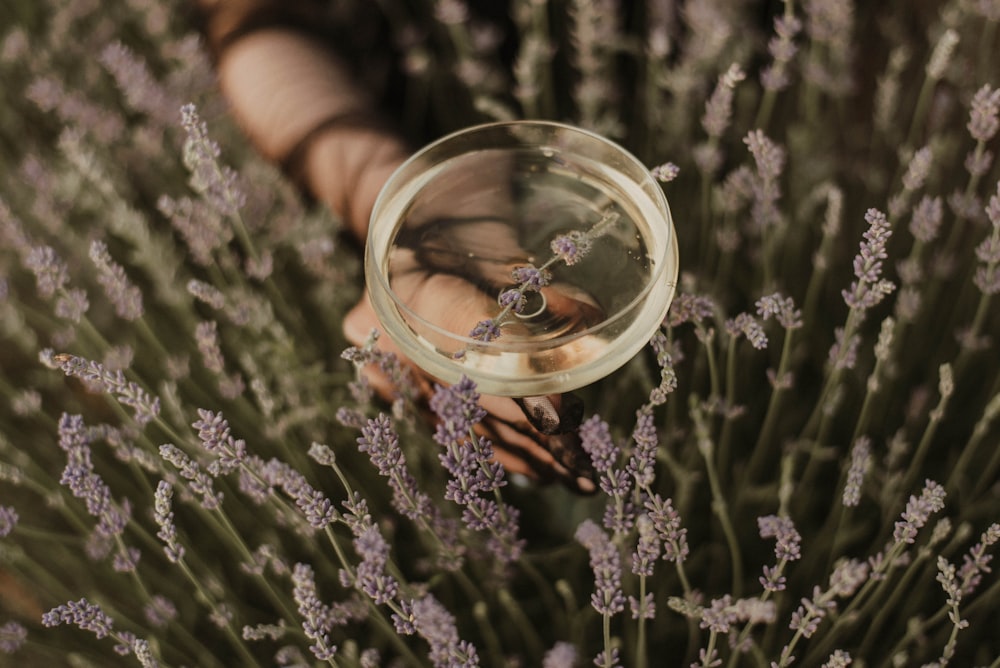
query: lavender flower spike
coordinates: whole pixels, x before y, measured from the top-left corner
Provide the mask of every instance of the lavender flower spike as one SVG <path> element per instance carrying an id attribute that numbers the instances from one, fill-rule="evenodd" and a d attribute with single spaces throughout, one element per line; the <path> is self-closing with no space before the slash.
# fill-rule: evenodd
<path id="1" fill-rule="evenodd" d="M 23 646 L 27 639 L 27 629 L 19 623 L 11 620 L 0 627 L 0 653 L 13 654 Z"/>
<path id="2" fill-rule="evenodd" d="M 191 425 L 198 430 L 198 436 L 207 451 L 218 456 L 217 460 L 208 465 L 208 472 L 214 476 L 227 474 L 233 471 L 246 461 L 247 456 L 246 445 L 244 439 L 234 439 L 230 432 L 229 424 L 222 414 L 203 409 L 198 409 L 199 419 Z"/>
<path id="3" fill-rule="evenodd" d="M 861 436 L 856 441 L 851 452 L 851 461 L 842 498 L 844 506 L 852 507 L 859 505 L 861 493 L 861 486 L 865 476 L 871 465 L 870 439 L 866 436 Z"/>
<path id="4" fill-rule="evenodd" d="M 991 89 L 990 84 L 986 84 L 975 93 L 970 104 L 970 115 L 967 128 L 971 136 L 978 142 L 985 143 L 991 140 L 1000 128 L 1000 89 Z"/>
<path id="5" fill-rule="evenodd" d="M 16 526 L 19 518 L 19 516 L 15 508 L 11 506 L 0 505 L 0 538 L 10 535 Z"/>
<path id="6" fill-rule="evenodd" d="M 461 640 L 458 634 L 454 616 L 430 594 L 412 602 L 413 624 L 417 633 L 427 641 L 430 648 L 429 657 L 435 668 L 451 668 L 459 666 L 472 668 L 479 665 L 478 653 L 471 643 Z"/>
<path id="7" fill-rule="evenodd" d="M 96 240 L 91 243 L 90 250 L 90 258 L 98 270 L 98 282 L 102 285 L 109 300 L 113 305 L 118 316 L 128 321 L 134 321 L 143 315 L 143 301 L 141 291 L 129 281 L 122 266 L 112 260 L 107 246 L 104 242 Z"/>
<path id="8" fill-rule="evenodd" d="M 932 480 L 927 480 L 920 496 L 912 495 L 908 502 L 900 520 L 895 523 L 894 540 L 898 543 L 914 543 L 919 529 L 923 527 L 933 513 L 944 509 L 945 490 L 941 485 Z"/>
<path id="9" fill-rule="evenodd" d="M 370 525 L 354 539 L 355 550 L 362 559 L 356 570 L 357 586 L 379 606 L 394 600 L 398 596 L 399 584 L 390 576 L 386 575 L 385 571 L 389 556 L 389 546 L 375 525 Z"/>
<path id="10" fill-rule="evenodd" d="M 622 612 L 625 606 L 625 599 L 621 587 L 622 566 L 619 551 L 600 527 L 589 519 L 583 522 L 576 531 L 575 538 L 590 552 L 590 564 L 595 576 L 595 590 L 591 598 L 592 605 L 597 612 L 603 615 L 612 615 Z"/>
<path id="11" fill-rule="evenodd" d="M 856 280 L 852 284 L 849 290 L 842 291 L 843 298 L 851 309 L 863 312 L 873 307 L 895 289 L 895 285 L 890 281 L 882 277 L 883 260 L 887 258 L 886 245 L 891 234 L 890 225 L 884 214 L 873 207 L 866 212 L 865 219 L 869 226 L 863 237 L 859 252 L 853 263 Z"/>
<path id="12" fill-rule="evenodd" d="M 74 625 L 83 630 L 93 632 L 98 639 L 108 636 L 113 630 L 114 625 L 113 620 L 96 605 L 91 603 L 86 598 L 78 601 L 70 601 L 63 605 L 57 606 L 42 616 L 42 626 L 51 627 L 66 624 Z"/>
<path id="13" fill-rule="evenodd" d="M 328 607 L 320 601 L 317 593 L 313 570 L 308 564 L 298 563 L 294 566 L 292 575 L 293 589 L 293 597 L 297 605 L 299 614 L 303 617 L 302 626 L 306 637 L 314 642 L 308 647 L 318 660 L 327 661 L 334 658 L 338 647 L 329 643 L 329 634 L 333 625 L 333 620 Z"/>
<path id="14" fill-rule="evenodd" d="M 122 371 L 111 371 L 98 362 L 67 354 L 55 354 L 50 357 L 66 375 L 79 377 L 97 391 L 114 395 L 119 402 L 134 409 L 134 419 L 141 428 L 160 414 L 160 399 L 151 395 L 134 382 L 127 381 Z"/>
<path id="15" fill-rule="evenodd" d="M 173 519 L 172 503 L 173 489 L 169 483 L 161 480 L 154 495 L 154 519 L 160 529 L 156 535 L 165 543 L 164 551 L 169 561 L 176 563 L 184 557 L 184 547 L 178 541 L 176 529 Z"/>

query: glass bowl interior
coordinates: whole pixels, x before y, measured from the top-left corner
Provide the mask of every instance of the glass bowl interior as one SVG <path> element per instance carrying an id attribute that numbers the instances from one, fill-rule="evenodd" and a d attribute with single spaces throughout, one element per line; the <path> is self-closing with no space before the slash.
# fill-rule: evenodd
<path id="1" fill-rule="evenodd" d="M 660 187 L 636 158 L 614 143 L 592 133 L 560 123 L 521 121 L 477 126 L 449 135 L 414 154 L 386 183 L 373 209 L 366 255 L 366 280 L 373 305 L 386 332 L 412 361 L 434 377 L 453 383 L 464 374 L 477 382 L 481 392 L 513 397 L 567 391 L 590 383 L 622 366 L 644 345 L 663 319 L 673 294 L 677 273 L 677 247 L 670 210 Z"/>

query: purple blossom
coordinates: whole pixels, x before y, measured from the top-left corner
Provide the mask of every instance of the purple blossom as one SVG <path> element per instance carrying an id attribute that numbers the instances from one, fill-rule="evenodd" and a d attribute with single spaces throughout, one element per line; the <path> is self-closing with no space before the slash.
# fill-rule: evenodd
<path id="1" fill-rule="evenodd" d="M 106 46 L 98 56 L 99 63 L 113 76 L 119 89 L 124 93 L 127 104 L 135 111 L 146 114 L 164 124 L 169 123 L 173 118 L 169 110 L 177 109 L 177 103 L 169 97 L 164 89 L 154 78 L 143 60 L 120 42 L 116 41 Z"/>
<path id="2" fill-rule="evenodd" d="M 42 298 L 49 299 L 65 286 L 69 280 L 69 270 L 67 265 L 58 255 L 54 249 L 48 246 L 34 246 L 24 259 L 25 267 L 35 274 L 37 291 Z"/>
<path id="3" fill-rule="evenodd" d="M 112 562 L 112 567 L 115 572 L 134 572 L 137 568 L 141 553 L 139 549 L 134 547 L 126 547 L 117 551 L 114 556 Z"/>
<path id="4" fill-rule="evenodd" d="M 161 595 L 154 595 L 150 600 L 148 604 L 144 606 L 144 615 L 147 621 L 153 626 L 157 628 L 164 628 L 177 618 L 178 610 L 171 600 Z"/>
<path id="5" fill-rule="evenodd" d="M 299 614 L 303 617 L 302 626 L 306 637 L 313 642 L 309 647 L 314 656 L 321 661 L 325 661 L 335 658 L 337 646 L 330 644 L 329 634 L 333 626 L 333 621 L 329 607 L 322 603 L 318 596 L 313 570 L 308 564 L 296 563 L 292 571 L 293 595 Z"/>
<path id="6" fill-rule="evenodd" d="M 759 581 L 765 591 L 774 592 L 783 591 L 786 587 L 786 578 L 782 573 L 781 569 L 765 565 L 763 568 L 763 575 L 759 577 Z"/>
<path id="7" fill-rule="evenodd" d="M 761 84 L 765 90 L 780 91 L 787 87 L 789 81 L 787 73 L 787 66 L 798 51 L 794 39 L 802 29 L 802 22 L 796 18 L 783 15 L 776 18 L 774 22 L 774 28 L 775 36 L 768 41 L 768 50 L 774 61 L 764 68 L 760 76 Z"/>
<path id="8" fill-rule="evenodd" d="M 18 522 L 19 516 L 15 508 L 11 506 L 0 505 L 0 538 L 4 538 L 12 533 Z"/>
<path id="9" fill-rule="evenodd" d="M 191 279 L 186 286 L 187 292 L 199 301 L 208 305 L 216 310 L 221 310 L 225 305 L 225 297 L 222 292 L 212 285 L 196 279 Z"/>
<path id="10" fill-rule="evenodd" d="M 85 631 L 93 632 L 98 639 L 104 638 L 113 631 L 114 623 L 110 616 L 103 612 L 100 607 L 83 598 L 77 601 L 70 601 L 63 605 L 58 606 L 45 613 L 42 617 L 43 626 L 52 627 L 64 624 L 74 625 Z"/>
<path id="11" fill-rule="evenodd" d="M 394 628 L 399 635 L 412 635 L 417 632 L 414 623 L 414 617 L 412 609 L 412 601 L 407 600 L 399 601 L 400 612 L 394 612 L 391 617 Z"/>
<path id="12" fill-rule="evenodd" d="M 648 577 L 652 577 L 655 562 L 660 557 L 661 549 L 660 538 L 650 518 L 646 514 L 642 514 L 636 519 L 636 524 L 638 536 L 636 550 L 632 556 L 632 572 L 637 575 Z"/>
<path id="13" fill-rule="evenodd" d="M 996 194 L 991 197 L 986 212 L 992 226 L 992 233 L 976 247 L 976 255 L 981 264 L 977 267 L 973 279 L 974 284 L 986 295 L 990 295 L 1000 293 L 1000 181 L 998 181 Z"/>
<path id="14" fill-rule="evenodd" d="M 433 439 L 445 448 L 438 458 L 450 475 L 445 492 L 445 498 L 464 506 L 462 519 L 471 529 L 488 531 L 491 535 L 489 543 L 491 551 L 504 563 L 515 561 L 523 550 L 524 541 L 518 538 L 517 513 L 515 509 L 497 500 L 480 498 L 479 493 L 498 491 L 506 482 L 502 466 L 494 459 L 492 445 L 488 439 L 475 435 L 472 429 L 486 414 L 479 404 L 479 395 L 473 382 L 465 377 L 451 387 L 437 386 L 429 404 L 439 420 Z"/>
<path id="15" fill-rule="evenodd" d="M 832 611 L 836 609 L 836 603 L 829 597 L 823 594 L 817 586 L 813 592 L 812 598 L 801 598 L 801 604 L 792 614 L 789 627 L 793 631 L 800 632 L 803 637 L 810 638 L 817 630 L 821 621 Z"/>
<path id="16" fill-rule="evenodd" d="M 801 311 L 795 307 L 793 299 L 779 292 L 763 296 L 755 302 L 757 314 L 765 321 L 773 316 L 783 328 L 790 330 L 800 328 L 803 324 Z"/>
<path id="17" fill-rule="evenodd" d="M 986 143 L 994 137 L 1000 127 L 1000 89 L 991 89 L 990 84 L 984 84 L 974 95 L 970 104 L 970 114 L 967 127 L 972 138 L 981 143 Z"/>
<path id="18" fill-rule="evenodd" d="M 842 291 L 842 295 L 849 307 L 863 312 L 875 306 L 896 287 L 892 282 L 881 277 L 883 264 L 883 260 L 887 257 L 886 244 L 891 234 L 890 225 L 883 213 L 875 209 L 869 209 L 864 217 L 869 226 L 863 235 L 864 239 L 860 245 L 860 250 L 853 262 L 855 279 L 849 290 Z"/>
<path id="19" fill-rule="evenodd" d="M 538 291 L 542 288 L 548 285 L 551 279 L 551 275 L 547 270 L 543 270 L 531 265 L 515 267 L 511 272 L 511 277 L 514 282 L 519 285 L 522 292 L 527 291 Z"/>
<path id="20" fill-rule="evenodd" d="M 820 668 L 847 668 L 852 663 L 852 659 L 849 653 L 842 650 L 838 649 L 833 652 L 825 663 Z"/>
<path id="21" fill-rule="evenodd" d="M 857 353 L 861 340 L 860 336 L 856 334 L 852 335 L 849 341 L 844 342 L 845 331 L 843 327 L 837 327 L 834 332 L 835 336 L 835 342 L 831 347 L 828 355 L 828 359 L 835 369 L 852 369 L 856 365 L 857 359 Z"/>
<path id="22" fill-rule="evenodd" d="M 355 550 L 362 560 L 356 571 L 356 582 L 358 587 L 378 605 L 395 600 L 399 592 L 399 584 L 390 576 L 386 575 L 385 571 L 389 556 L 389 546 L 375 525 L 371 525 L 365 528 L 353 541 Z"/>
<path id="23" fill-rule="evenodd" d="M 412 601 L 412 624 L 416 633 L 426 640 L 429 646 L 429 659 L 435 668 L 454 668 L 479 666 L 478 652 L 471 643 L 460 639 L 454 617 L 432 594 Z"/>
<path id="24" fill-rule="evenodd" d="M 91 554 L 96 558 L 104 558 L 109 553 L 113 540 L 122 534 L 131 516 L 131 507 L 126 498 L 119 505 L 114 502 L 110 488 L 100 476 L 94 472 L 91 460 L 90 439 L 81 416 L 62 414 L 59 423 L 59 444 L 68 457 L 60 482 L 68 488 L 75 498 L 83 500 L 88 513 L 98 520 L 90 539 Z M 125 567 L 135 554 L 128 548 L 120 545 L 115 564 Z"/>
<path id="25" fill-rule="evenodd" d="M 159 528 L 157 535 L 165 544 L 164 550 L 169 562 L 176 563 L 183 558 L 185 549 L 178 540 L 172 507 L 173 488 L 168 482 L 161 480 L 154 495 L 154 519 Z"/>
<path id="26" fill-rule="evenodd" d="M 670 498 L 665 499 L 654 493 L 646 501 L 644 505 L 650 519 L 663 544 L 663 559 L 679 564 L 685 560 L 689 553 L 689 549 L 686 537 L 687 530 L 681 526 L 681 518 L 674 508 Z"/>
<path id="27" fill-rule="evenodd" d="M 943 509 L 944 507 L 945 490 L 940 484 L 928 479 L 919 497 L 915 495 L 911 495 L 902 514 L 901 519 L 895 523 L 894 536 L 895 543 L 914 543 L 917 534 L 929 519 L 930 515 Z"/>
<path id="28" fill-rule="evenodd" d="M 611 616 L 624 611 L 625 599 L 621 589 L 622 566 L 620 553 L 604 531 L 592 521 L 587 518 L 578 528 L 575 534 L 576 540 L 587 549 L 590 555 L 590 563 L 595 579 L 595 590 L 591 598 L 592 605 L 599 614 Z"/>
<path id="29" fill-rule="evenodd" d="M 230 168 L 221 166 L 218 161 L 221 152 L 217 143 L 209 139 L 206 124 L 200 119 L 194 104 L 186 104 L 181 107 L 181 124 L 187 135 L 184 145 L 184 162 L 191 174 L 191 186 L 204 197 L 211 207 L 224 216 L 235 216 L 245 203 L 246 197 L 239 187 L 237 174 Z"/>
<path id="30" fill-rule="evenodd" d="M 632 434 L 632 438 L 635 446 L 626 466 L 626 471 L 633 476 L 636 486 L 647 489 L 654 482 L 656 457 L 659 440 L 653 414 L 651 408 L 637 410 L 636 419 L 636 424 Z"/>
<path id="31" fill-rule="evenodd" d="M 92 133 L 98 142 L 109 144 L 122 136 L 125 124 L 121 115 L 107 105 L 99 105 L 93 102 L 79 90 L 67 90 L 61 81 L 53 77 L 37 77 L 27 87 L 25 97 L 37 105 L 42 111 L 52 112 L 68 127 L 72 127 L 75 133 L 81 134 L 85 131 Z"/>
<path id="32" fill-rule="evenodd" d="M 650 344 L 656 354 L 656 362 L 660 372 L 660 380 L 657 386 L 650 391 L 649 402 L 651 407 L 664 404 L 667 400 L 668 395 L 677 388 L 677 377 L 674 367 L 675 360 L 680 361 L 683 357 L 675 342 L 672 346 L 662 330 L 658 330 L 650 340 Z M 641 420 L 637 420 L 636 430 L 640 427 Z"/>
<path id="33" fill-rule="evenodd" d="M 225 475 L 235 470 L 246 461 L 247 456 L 246 445 L 244 439 L 234 439 L 231 434 L 229 424 L 222 414 L 203 409 L 198 409 L 199 420 L 193 422 L 192 427 L 198 430 L 198 436 L 205 450 L 219 458 L 208 465 L 208 472 L 214 476 Z"/>
<path id="34" fill-rule="evenodd" d="M 912 192 L 920 189 L 924 184 L 929 176 L 933 158 L 933 152 L 929 146 L 925 146 L 920 149 L 915 151 L 908 164 L 907 170 L 902 177 L 902 183 L 905 190 Z"/>
<path id="35" fill-rule="evenodd" d="M 692 160 L 700 172 L 704 175 L 710 176 L 715 174 L 722 166 L 724 156 L 717 143 L 707 141 L 695 145 L 692 150 Z"/>
<path id="36" fill-rule="evenodd" d="M 653 177 L 662 183 L 667 183 L 676 179 L 681 169 L 675 164 L 671 162 L 668 162 L 657 166 L 652 169 L 651 173 Z"/>
<path id="37" fill-rule="evenodd" d="M 157 202 L 157 209 L 168 219 L 184 241 L 194 262 L 201 266 L 210 266 L 214 261 L 213 253 L 217 250 L 226 246 L 233 236 L 232 227 L 225 224 L 217 212 L 204 201 L 183 197 L 176 200 L 164 195 Z"/>
<path id="38" fill-rule="evenodd" d="M 575 647 L 570 643 L 561 641 L 554 644 L 553 647 L 546 652 L 543 658 L 542 668 L 574 668 L 576 665 L 578 653 Z"/>
<path id="39" fill-rule="evenodd" d="M 967 595 L 973 593 L 978 586 L 984 573 L 990 573 L 993 568 L 989 565 L 993 559 L 993 555 L 987 553 L 987 549 L 1000 541 L 1000 524 L 994 523 L 982 534 L 980 541 L 971 548 L 967 554 L 963 555 L 963 563 L 958 572 L 963 594 Z"/>
<path id="40" fill-rule="evenodd" d="M 593 662 L 596 666 L 612 668 L 621 668 L 620 649 L 617 647 L 610 647 L 612 648 L 600 651 L 595 657 Z"/>
<path id="41" fill-rule="evenodd" d="M 28 633 L 26 628 L 21 624 L 15 621 L 10 621 L 0 626 L 0 652 L 7 654 L 13 654 L 19 650 L 26 642 Z"/>
<path id="42" fill-rule="evenodd" d="M 270 487 L 280 487 L 294 502 L 313 529 L 322 530 L 337 520 L 339 515 L 332 502 L 320 491 L 314 488 L 301 473 L 284 462 L 271 458 L 258 473 Z"/>
<path id="43" fill-rule="evenodd" d="M 800 548 L 801 537 L 790 518 L 773 515 L 758 517 L 758 527 L 761 538 L 776 538 L 775 553 L 776 557 L 779 561 L 791 561 L 798 560 L 801 556 Z"/>
<path id="44" fill-rule="evenodd" d="M 718 599 L 713 599 L 708 607 L 701 610 L 701 619 L 699 624 L 700 628 L 709 630 L 714 633 L 725 634 L 729 633 L 732 625 L 737 624 L 739 620 L 733 607 L 733 598 L 728 594 Z"/>
<path id="45" fill-rule="evenodd" d="M 760 323 L 748 313 L 740 313 L 734 319 L 730 319 L 725 322 L 726 329 L 731 337 L 736 338 L 740 335 L 744 335 L 755 349 L 761 350 L 767 347 L 768 339 Z"/>
<path id="46" fill-rule="evenodd" d="M 985 150 L 971 150 L 967 154 L 963 165 L 972 177 L 979 178 L 985 175 L 989 170 L 993 163 L 993 155 L 991 151 Z"/>
<path id="47" fill-rule="evenodd" d="M 467 4 L 462 0 L 443 0 L 435 4 L 434 16 L 437 20 L 446 25 L 460 25 L 466 23 L 469 17 L 469 12 Z"/>
<path id="48" fill-rule="evenodd" d="M 515 313 L 519 313 L 523 312 L 527 300 L 523 292 L 517 289 L 509 289 L 502 292 L 498 298 L 498 304 L 503 308 L 509 307 Z"/>
<path id="49" fill-rule="evenodd" d="M 86 291 L 81 289 L 71 288 L 66 290 L 57 299 L 54 309 L 55 314 L 59 317 L 66 319 L 74 323 L 79 323 L 87 312 L 89 308 L 89 303 Z"/>
<path id="50" fill-rule="evenodd" d="M 478 322 L 468 335 L 472 339 L 488 343 L 500 337 L 502 332 L 499 323 L 494 319 L 486 319 Z"/>
<path id="51" fill-rule="evenodd" d="M 365 531 L 367 527 L 372 525 L 372 519 L 368 510 L 367 501 L 363 498 L 359 492 L 355 491 L 350 498 L 344 500 L 342 504 L 347 512 L 343 514 L 343 519 L 354 535 L 359 535 Z"/>
<path id="52" fill-rule="evenodd" d="M 181 476 L 187 480 L 191 491 L 202 497 L 201 506 L 208 510 L 214 510 L 219 508 L 222 502 L 223 494 L 215 490 L 212 479 L 197 462 L 192 459 L 175 445 L 168 443 L 160 446 L 159 453 L 162 458 L 176 467 Z"/>
<path id="53" fill-rule="evenodd" d="M 612 470 L 620 455 L 620 447 L 614 443 L 608 424 L 596 415 L 587 419 L 579 428 L 579 433 L 582 448 L 590 457 L 596 472 L 606 474 Z"/>
<path id="54" fill-rule="evenodd" d="M 554 238 L 550 245 L 552 252 L 562 261 L 568 266 L 574 265 L 586 256 L 592 248 L 593 241 L 586 233 L 579 231 L 574 231 L 567 234 L 559 235 Z"/>
<path id="55" fill-rule="evenodd" d="M 914 238 L 923 243 L 928 243 L 934 240 L 938 235 L 943 215 L 943 207 L 941 197 L 924 196 L 914 208 L 909 229 Z"/>
<path id="56" fill-rule="evenodd" d="M 701 124 L 710 138 L 716 139 L 720 138 L 730 124 L 733 102 L 734 90 L 737 84 L 745 79 L 745 74 L 738 64 L 733 63 L 718 79 L 715 89 L 706 103 L 705 111 L 701 119 Z"/>
<path id="57" fill-rule="evenodd" d="M 641 599 L 633 596 L 628 597 L 629 608 L 633 619 L 644 619 L 648 620 L 655 619 L 656 609 L 654 595 L 650 592 L 645 594 Z"/>
<path id="58" fill-rule="evenodd" d="M 388 416 L 381 414 L 376 418 L 371 419 L 361 428 L 362 435 L 357 440 L 359 451 L 367 454 L 382 476 L 388 477 L 393 494 L 393 505 L 409 519 L 430 518 L 435 514 L 435 509 L 429 497 L 418 489 L 416 481 L 407 469 L 404 454 L 399 446 L 398 437 Z"/>
<path id="59" fill-rule="evenodd" d="M 755 161 L 757 177 L 753 183 L 753 204 L 751 212 L 752 219 L 758 228 L 762 230 L 777 224 L 781 218 L 776 203 L 780 197 L 780 191 L 778 181 L 784 166 L 785 158 L 785 151 L 758 129 L 748 133 L 744 140 Z"/>
<path id="60" fill-rule="evenodd" d="M 195 342 L 200 353 L 205 367 L 210 371 L 217 374 L 223 373 L 225 365 L 220 346 L 217 330 L 217 323 L 213 321 L 202 321 L 195 328 Z"/>
<path id="61" fill-rule="evenodd" d="M 850 507 L 857 506 L 860 501 L 861 487 L 865 476 L 871 465 L 870 439 L 866 436 L 861 436 L 856 440 L 851 452 L 851 461 L 842 498 L 844 506 Z"/>
<path id="62" fill-rule="evenodd" d="M 681 293 L 676 296 L 672 302 L 666 318 L 669 327 L 675 327 L 687 322 L 698 325 L 714 315 L 716 306 L 713 300 L 706 296 L 697 295 L 686 293 Z"/>
<path id="63" fill-rule="evenodd" d="M 106 244 L 101 241 L 93 240 L 90 247 L 90 258 L 98 271 L 98 281 L 102 286 L 117 315 L 123 319 L 133 321 L 143 316 L 143 301 L 141 291 L 129 281 L 122 266 L 112 260 Z"/>
<path id="64" fill-rule="evenodd" d="M 160 402 L 158 398 L 151 395 L 134 382 L 126 381 L 124 374 L 121 370 L 111 371 L 98 362 L 67 354 L 52 355 L 52 359 L 67 376 L 79 377 L 97 391 L 115 395 L 119 402 L 134 409 L 134 419 L 141 428 L 157 417 L 160 410 Z"/>

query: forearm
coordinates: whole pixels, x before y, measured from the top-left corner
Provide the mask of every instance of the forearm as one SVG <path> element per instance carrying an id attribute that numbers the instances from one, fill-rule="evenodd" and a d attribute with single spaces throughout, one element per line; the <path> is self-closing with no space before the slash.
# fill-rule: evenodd
<path id="1" fill-rule="evenodd" d="M 241 23 L 227 3 L 216 4 L 215 23 L 210 23 L 206 31 L 215 49 L 220 85 L 231 106 L 233 114 L 263 155 L 279 164 L 308 191 L 342 217 L 358 238 L 364 238 L 372 204 L 385 179 L 406 155 L 402 141 L 380 122 L 373 95 L 351 76 L 347 66 L 316 37 L 294 27 L 259 25 L 241 33 Z M 245 14 L 252 4 L 236 3 Z M 228 12 L 218 13 L 219 5 L 224 4 Z"/>

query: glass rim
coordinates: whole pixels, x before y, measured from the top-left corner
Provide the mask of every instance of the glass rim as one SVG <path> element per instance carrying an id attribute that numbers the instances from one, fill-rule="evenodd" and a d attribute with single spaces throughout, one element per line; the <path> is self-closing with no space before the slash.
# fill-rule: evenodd
<path id="1" fill-rule="evenodd" d="M 621 145 L 594 132 L 568 124 L 544 120 L 514 120 L 493 122 L 471 126 L 448 134 L 422 147 L 395 169 L 380 191 L 371 214 L 365 257 L 366 281 L 370 295 L 374 289 L 384 294 L 411 328 L 420 328 L 459 345 L 461 350 L 487 354 L 535 352 L 558 348 L 584 337 L 604 330 L 634 313 L 653 290 L 664 280 L 671 289 L 676 289 L 678 265 L 676 234 L 666 196 L 646 166 L 635 156 Z M 447 145 L 469 136 L 519 127 L 538 128 L 548 131 L 545 138 L 550 139 L 560 133 L 570 133 L 590 143 L 610 150 L 623 161 L 625 169 L 612 167 L 638 186 L 662 216 L 660 223 L 667 227 L 666 240 L 660 253 L 653 260 L 654 268 L 641 290 L 613 314 L 586 328 L 540 340 L 513 340 L 502 336 L 488 342 L 441 327 L 413 311 L 395 292 L 391 287 L 384 263 L 393 240 L 403 221 L 391 221 L 392 228 L 384 231 L 388 223 L 379 222 L 380 214 L 404 186 L 419 177 L 419 173 L 408 174 L 415 164 Z M 549 148 L 571 154 L 580 152 L 554 145 Z M 405 353 L 411 346 L 405 342 L 395 341 Z M 462 151 L 448 157 L 453 159 L 476 151 Z M 452 364 L 459 370 L 463 365 L 456 359 Z M 387 329 L 391 329 L 380 316 L 379 321 Z M 671 277 L 665 275 L 672 266 L 674 271 Z"/>

